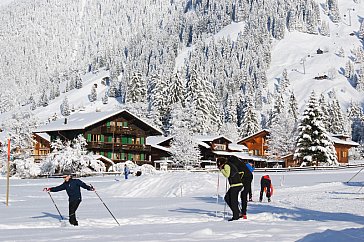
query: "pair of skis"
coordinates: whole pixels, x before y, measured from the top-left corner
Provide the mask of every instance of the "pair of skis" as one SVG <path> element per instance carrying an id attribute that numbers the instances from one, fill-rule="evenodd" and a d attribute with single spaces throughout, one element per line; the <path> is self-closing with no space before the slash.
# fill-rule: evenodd
<path id="1" fill-rule="evenodd" d="M 117 220 L 110 210 L 104 202 L 96 191 L 95 189 L 94 191 L 95 193 L 103 204 L 113 218 L 119 226 L 120 226 L 119 222 Z M 61 220 L 60 218 L 61 223 L 64 219 L 65 218 L 61 215 L 60 211 L 57 206 L 54 200 L 49 191 L 46 192 L 49 194 L 49 195 L 60 216 Z"/>

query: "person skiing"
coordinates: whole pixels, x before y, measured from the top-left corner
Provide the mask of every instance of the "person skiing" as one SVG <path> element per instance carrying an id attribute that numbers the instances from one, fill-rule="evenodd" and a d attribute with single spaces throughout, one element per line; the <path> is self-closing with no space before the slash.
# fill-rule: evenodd
<path id="1" fill-rule="evenodd" d="M 273 188 L 271 180 L 272 179 L 268 176 L 270 175 L 266 175 L 262 176 L 260 183 L 261 183 L 261 185 L 260 196 L 259 201 L 262 202 L 264 190 L 266 193 L 266 197 L 268 198 L 268 202 L 271 202 L 271 197 L 273 193 Z"/>
<path id="2" fill-rule="evenodd" d="M 128 174 L 129 176 L 130 171 L 127 165 L 128 164 L 125 164 L 124 169 L 124 175 L 125 179 L 128 179 Z"/>
<path id="3" fill-rule="evenodd" d="M 81 187 L 90 191 L 95 191 L 95 187 L 87 185 L 85 183 L 78 179 L 74 179 L 73 180 L 71 171 L 67 170 L 66 169 L 63 173 L 63 177 L 64 181 L 61 185 L 54 187 L 47 188 L 47 187 L 43 189 L 43 191 L 52 192 L 56 192 L 64 190 L 66 190 L 67 194 L 69 198 L 69 223 L 75 226 L 78 226 L 78 222 L 76 218 L 76 211 L 80 204 L 82 200 L 80 189 L 80 187 Z"/>
<path id="4" fill-rule="evenodd" d="M 226 158 L 218 158 L 217 163 L 218 167 L 222 174 L 227 178 L 230 185 L 230 187 L 226 193 L 224 199 L 226 203 L 227 203 L 233 214 L 233 217 L 227 221 L 232 221 L 240 219 L 239 212 L 238 199 L 238 195 L 243 186 L 241 185 L 243 185 L 241 181 L 240 175 L 235 165 L 231 164 Z"/>
<path id="5" fill-rule="evenodd" d="M 252 173 L 247 166 L 247 163 L 244 162 L 237 157 L 235 156 L 230 156 L 228 160 L 229 160 L 231 164 L 235 166 L 239 172 L 241 180 L 243 185 L 243 189 L 240 194 L 242 206 L 241 207 L 241 211 L 239 216 L 244 219 L 247 219 L 247 211 L 248 195 L 251 190 L 251 185 L 253 177 Z"/>

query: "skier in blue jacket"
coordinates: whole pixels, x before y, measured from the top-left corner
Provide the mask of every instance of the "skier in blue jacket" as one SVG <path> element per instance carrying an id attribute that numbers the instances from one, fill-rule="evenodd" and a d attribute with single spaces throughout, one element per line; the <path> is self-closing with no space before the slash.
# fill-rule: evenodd
<path id="1" fill-rule="evenodd" d="M 78 226 L 78 222 L 76 219 L 76 211 L 79 206 L 82 200 L 80 189 L 80 187 L 81 187 L 90 191 L 95 191 L 95 188 L 91 186 L 85 184 L 85 183 L 78 179 L 73 179 L 71 173 L 68 169 L 63 172 L 64 183 L 58 186 L 49 188 L 45 188 L 42 190 L 49 192 L 56 192 L 64 190 L 66 190 L 67 194 L 69 198 L 69 223 L 75 226 Z"/>

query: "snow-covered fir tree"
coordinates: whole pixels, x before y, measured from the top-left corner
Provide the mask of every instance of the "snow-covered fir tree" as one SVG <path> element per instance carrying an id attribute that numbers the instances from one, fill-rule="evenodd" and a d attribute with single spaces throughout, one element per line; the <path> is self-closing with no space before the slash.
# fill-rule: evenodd
<path id="1" fill-rule="evenodd" d="M 171 114 L 172 124 L 173 130 L 171 130 L 171 136 L 173 136 L 173 140 L 170 148 L 173 160 L 177 165 L 185 166 L 183 167 L 196 165 L 200 159 L 201 155 L 198 146 L 197 142 L 194 141 L 189 112 L 179 102 L 175 104 L 174 103 Z"/>
<path id="2" fill-rule="evenodd" d="M 314 92 L 312 92 L 309 99 L 306 107 L 302 116 L 302 119 L 298 127 L 299 134 L 298 134 L 296 146 L 297 147 L 294 154 L 294 158 L 306 163 L 308 165 L 337 165 L 338 163 L 334 146 L 332 141 L 328 135 L 323 125 L 322 120 L 321 112 L 316 96 Z"/>
<path id="3" fill-rule="evenodd" d="M 91 94 L 90 92 L 89 98 L 90 102 L 95 102 L 97 99 L 97 94 L 96 87 L 93 85 L 91 89 Z"/>
<path id="4" fill-rule="evenodd" d="M 71 112 L 70 113 L 70 109 L 68 99 L 69 98 L 65 97 L 62 103 L 60 108 L 61 110 L 61 114 L 64 116 L 69 116 Z"/>

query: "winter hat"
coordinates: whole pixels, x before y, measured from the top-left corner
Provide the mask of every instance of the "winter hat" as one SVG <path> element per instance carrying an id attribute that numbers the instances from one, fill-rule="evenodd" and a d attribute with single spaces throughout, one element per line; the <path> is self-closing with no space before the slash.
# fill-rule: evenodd
<path id="1" fill-rule="evenodd" d="M 63 176 L 73 175 L 71 174 L 73 173 L 69 170 L 64 170 L 63 172 Z"/>

